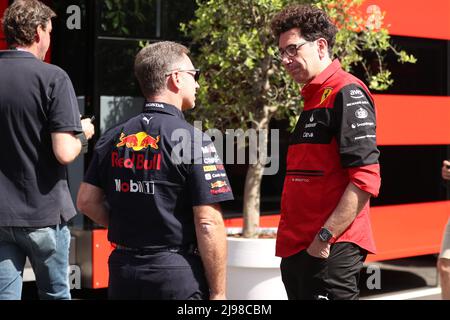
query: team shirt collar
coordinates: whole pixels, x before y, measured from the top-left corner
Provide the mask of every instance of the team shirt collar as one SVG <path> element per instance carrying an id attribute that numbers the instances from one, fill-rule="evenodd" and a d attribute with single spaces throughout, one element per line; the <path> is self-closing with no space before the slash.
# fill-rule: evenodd
<path id="1" fill-rule="evenodd" d="M 151 113 L 155 112 L 164 113 L 179 117 L 179 118 L 184 119 L 184 116 L 181 110 L 180 110 L 173 105 L 161 102 L 146 102 L 143 109 L 143 113 Z"/>
<path id="2" fill-rule="evenodd" d="M 303 96 L 305 100 L 308 100 L 314 93 L 318 91 L 327 80 L 339 70 L 341 69 L 341 65 L 338 59 L 334 59 L 331 64 L 318 75 L 310 82 L 303 87 L 301 91 L 301 95 Z"/>

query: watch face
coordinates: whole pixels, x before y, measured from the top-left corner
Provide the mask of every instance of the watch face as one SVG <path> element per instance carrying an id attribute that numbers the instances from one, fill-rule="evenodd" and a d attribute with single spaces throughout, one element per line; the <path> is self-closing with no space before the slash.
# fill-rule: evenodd
<path id="1" fill-rule="evenodd" d="M 320 240 L 325 241 L 323 242 L 328 242 L 332 237 L 332 235 L 330 231 L 324 228 L 322 228 L 319 233 L 319 236 Z"/>

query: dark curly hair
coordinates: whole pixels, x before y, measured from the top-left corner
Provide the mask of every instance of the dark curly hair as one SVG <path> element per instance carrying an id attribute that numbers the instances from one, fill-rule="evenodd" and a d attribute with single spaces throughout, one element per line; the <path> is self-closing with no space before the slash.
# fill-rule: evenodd
<path id="1" fill-rule="evenodd" d="M 301 36 L 308 41 L 313 41 L 319 38 L 323 38 L 327 40 L 328 44 L 328 51 L 331 52 L 335 42 L 335 36 L 337 32 L 337 28 L 331 21 L 327 14 L 317 7 L 309 5 L 292 5 L 285 8 L 274 16 L 271 22 L 271 28 L 277 40 L 281 34 L 293 28 L 300 28 Z"/>
<path id="2" fill-rule="evenodd" d="M 37 27 L 40 26 L 45 30 L 47 24 L 52 18 L 56 16 L 55 12 L 47 6 L 41 2 L 36 0 L 15 0 L 6 10 L 2 20 L 2 24 L 6 41 L 9 46 L 17 45 L 22 46 L 29 46 L 33 44 L 36 34 Z"/>

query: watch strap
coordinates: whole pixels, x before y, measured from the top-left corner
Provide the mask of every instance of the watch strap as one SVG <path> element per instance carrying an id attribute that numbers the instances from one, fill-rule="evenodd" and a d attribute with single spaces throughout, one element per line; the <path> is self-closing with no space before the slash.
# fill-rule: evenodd
<path id="1" fill-rule="evenodd" d="M 82 146 L 81 151 L 80 153 L 83 154 L 88 152 L 88 141 L 84 132 L 82 132 L 75 135 L 75 137 L 79 139 L 81 143 Z"/>

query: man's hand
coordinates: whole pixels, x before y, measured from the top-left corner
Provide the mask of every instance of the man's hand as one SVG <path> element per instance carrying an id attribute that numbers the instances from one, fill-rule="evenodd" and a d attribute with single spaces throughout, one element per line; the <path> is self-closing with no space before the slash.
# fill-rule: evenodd
<path id="1" fill-rule="evenodd" d="M 307 249 L 307 253 L 312 256 L 314 257 L 326 259 L 329 256 L 330 252 L 330 244 L 326 242 L 321 241 L 318 237 L 317 235 L 316 235 L 313 241 Z"/>
<path id="2" fill-rule="evenodd" d="M 91 123 L 91 119 L 87 118 L 82 120 L 81 121 L 82 129 L 85 135 L 88 140 L 92 138 L 92 137 L 95 133 L 95 128 L 93 124 Z"/>
<path id="3" fill-rule="evenodd" d="M 444 162 L 443 160 L 442 173 L 442 178 L 446 180 L 450 180 L 450 161 L 446 160 Z"/>

